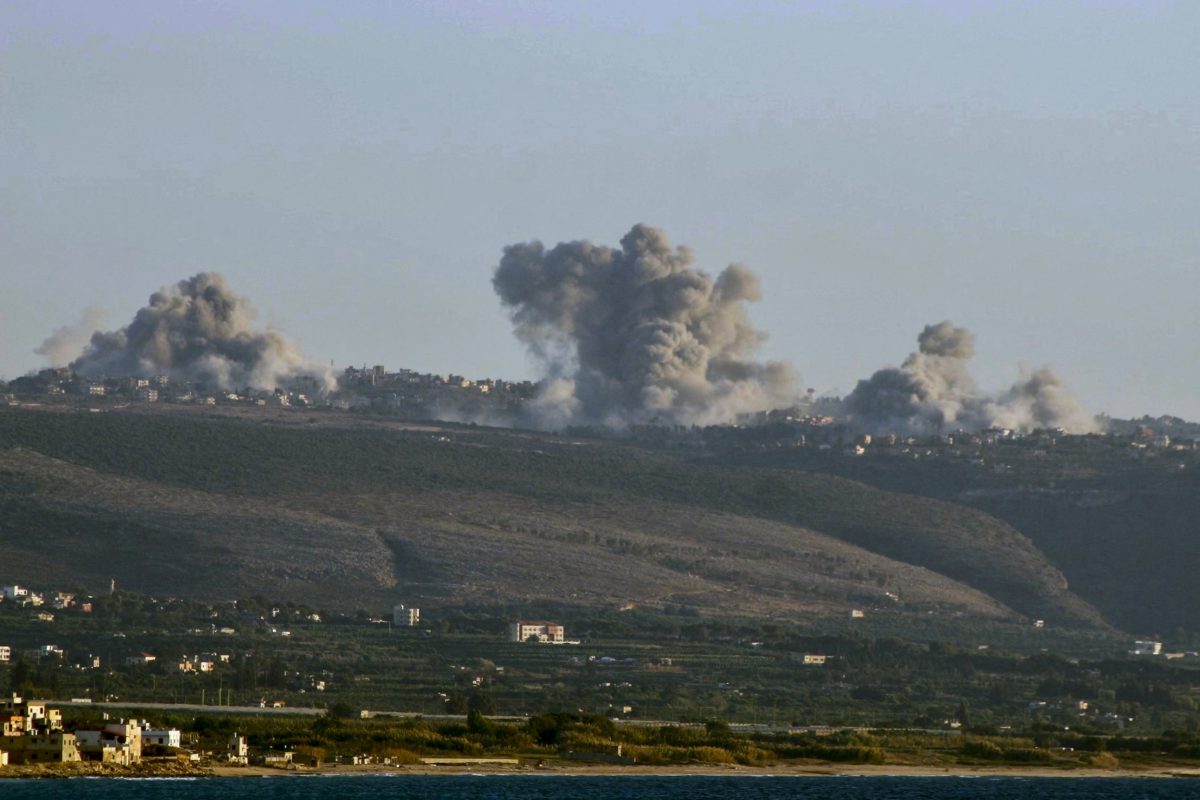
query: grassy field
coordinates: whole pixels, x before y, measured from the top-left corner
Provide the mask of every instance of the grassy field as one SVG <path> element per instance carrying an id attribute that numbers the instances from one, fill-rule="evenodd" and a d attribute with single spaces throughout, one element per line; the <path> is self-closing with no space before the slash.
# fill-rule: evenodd
<path id="1" fill-rule="evenodd" d="M 661 613 L 559 609 L 573 646 L 506 642 L 506 623 L 517 611 L 489 606 L 433 610 L 420 628 L 399 628 L 307 607 L 247 599 L 234 606 L 163 601 L 120 592 L 113 598 L 97 598 L 94 613 L 61 612 L 53 623 L 36 622 L 23 610 L 0 606 L 0 640 L 19 653 L 51 642 L 65 650 L 65 658 L 24 659 L 0 669 L 0 684 L 31 695 L 124 702 L 260 704 L 435 714 L 464 713 L 471 708 L 504 715 L 535 715 L 547 711 L 611 715 L 632 720 L 723 721 L 776 726 L 813 725 L 944 728 L 963 717 L 978 729 L 1027 729 L 1040 723 L 1112 733 L 1124 729 L 1148 732 L 1195 727 L 1200 699 L 1194 660 L 1133 659 L 1121 654 L 1121 643 L 1098 634 L 994 625 L 960 630 L 961 644 L 877 636 L 878 630 L 848 622 L 785 623 Z M 231 660 L 209 674 L 183 674 L 176 667 L 182 656 L 227 653 Z M 124 658 L 145 651 L 159 656 L 152 665 L 126 666 Z M 94 654 L 101 659 L 101 669 L 76 667 Z M 823 664 L 804 664 L 804 656 L 826 656 Z M 323 622 L 307 621 L 317 611 Z"/>

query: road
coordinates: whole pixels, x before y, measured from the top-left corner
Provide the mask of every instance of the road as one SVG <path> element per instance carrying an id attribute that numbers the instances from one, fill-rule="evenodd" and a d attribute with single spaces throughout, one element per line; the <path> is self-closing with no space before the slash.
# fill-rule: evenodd
<path id="1" fill-rule="evenodd" d="M 326 708 L 298 707 L 223 706 L 192 704 L 141 702 L 82 702 L 66 700 L 47 702 L 57 706 L 84 708 L 129 709 L 176 712 L 307 716 L 316 718 L 327 713 Z M 819 725 L 801 726 L 761 723 L 731 723 L 730 729 L 744 733 L 809 733 L 826 734 L 844 730 L 871 731 L 868 727 L 846 727 L 834 728 Z M 465 722 L 466 714 L 428 714 L 416 712 L 370 710 L 363 713 L 369 718 L 424 719 L 428 720 Z M 642 727 L 659 727 L 666 726 L 704 728 L 704 723 L 645 719 L 615 719 L 615 724 Z M 961 735 L 961 730 L 945 729 L 905 728 L 907 729 L 887 729 L 893 732 L 948 735 Z M 489 719 L 505 722 L 524 722 L 528 716 L 511 716 L 491 715 Z"/>

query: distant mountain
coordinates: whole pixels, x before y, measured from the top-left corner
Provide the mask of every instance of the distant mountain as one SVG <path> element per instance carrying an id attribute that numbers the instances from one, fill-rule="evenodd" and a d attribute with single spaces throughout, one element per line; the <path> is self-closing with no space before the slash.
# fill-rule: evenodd
<path id="1" fill-rule="evenodd" d="M 0 579 L 99 588 L 113 578 L 131 590 L 215 599 L 255 594 L 348 609 L 385 606 L 397 600 L 429 604 L 547 600 L 592 605 L 629 604 L 689 608 L 709 614 L 773 617 L 844 614 L 852 607 L 997 619 L 1044 616 L 1058 624 L 1103 628 L 1102 615 L 1068 588 L 1064 574 L 1019 530 L 980 510 L 909 493 L 887 491 L 839 476 L 712 462 L 670 452 L 542 434 L 435 425 L 408 425 L 328 413 L 263 410 L 233 414 L 202 409 L 117 410 L 101 413 L 8 408 L 0 413 Z"/>

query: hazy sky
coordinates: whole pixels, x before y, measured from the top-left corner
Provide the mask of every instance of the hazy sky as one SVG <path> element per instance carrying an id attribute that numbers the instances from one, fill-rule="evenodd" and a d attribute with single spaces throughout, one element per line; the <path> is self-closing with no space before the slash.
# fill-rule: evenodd
<path id="1" fill-rule="evenodd" d="M 45 363 L 33 350 L 54 330 L 97 306 L 112 327 L 123 326 L 154 289 L 202 270 L 216 270 L 316 358 L 475 375 L 534 377 L 489 283 L 504 244 L 586 238 L 612 245 L 637 221 L 662 227 L 712 273 L 737 260 L 762 274 L 765 294 L 752 316 L 771 335 L 765 355 L 794 361 L 809 387 L 846 393 L 869 371 L 902 360 L 923 324 L 949 318 L 977 333 L 976 377 L 994 389 L 1014 379 L 1019 364 L 1054 364 L 1093 412 L 1200 414 L 1200 2 L 1179 2 L 671 2 L 62 2 L 8 0 L 0 7 L 0 375 L 11 378 Z"/>

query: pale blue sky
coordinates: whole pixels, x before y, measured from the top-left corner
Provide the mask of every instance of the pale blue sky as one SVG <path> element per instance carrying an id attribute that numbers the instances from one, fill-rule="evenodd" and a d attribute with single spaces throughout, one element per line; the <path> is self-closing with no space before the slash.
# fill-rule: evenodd
<path id="1" fill-rule="evenodd" d="M 502 245 L 526 239 L 616 241 L 637 221 L 661 226 L 712 272 L 740 260 L 762 274 L 766 297 L 751 313 L 770 337 L 765 353 L 797 364 L 807 386 L 847 392 L 858 377 L 904 358 L 922 325 L 949 317 L 978 335 L 977 378 L 999 388 L 1024 364 L 1054 364 L 1093 412 L 1200 414 L 1200 2 L 801 2 L 577 3 L 80 2 L 6 1 L 0 9 L 0 375 L 12 378 L 43 363 L 33 350 L 56 328 L 98 305 L 113 327 L 125 323 L 153 290 L 200 270 L 217 270 L 316 358 L 475 375 L 534 376 L 489 285 Z"/>

